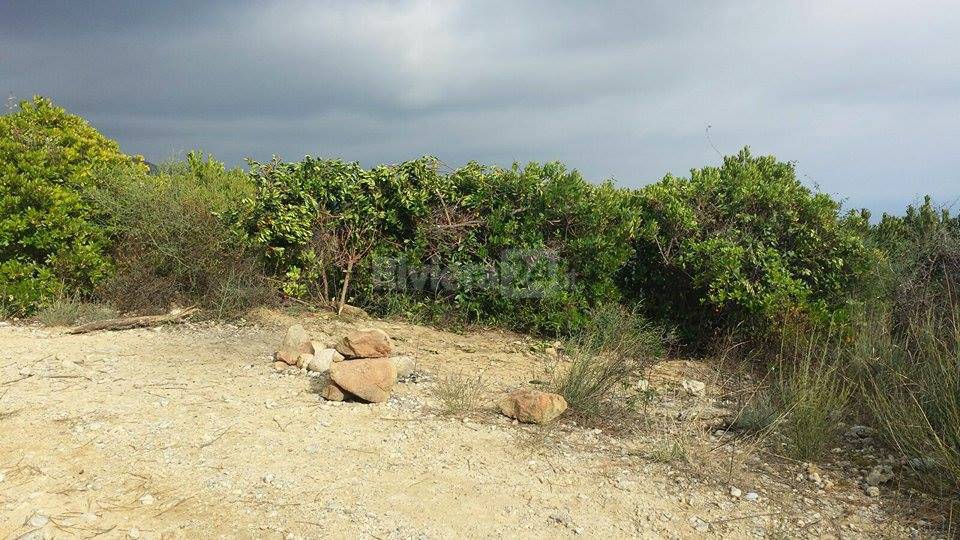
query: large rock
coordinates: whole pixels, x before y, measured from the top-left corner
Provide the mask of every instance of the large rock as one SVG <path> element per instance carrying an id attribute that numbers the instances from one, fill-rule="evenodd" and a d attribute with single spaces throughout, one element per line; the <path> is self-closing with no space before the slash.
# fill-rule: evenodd
<path id="1" fill-rule="evenodd" d="M 503 414 L 520 422 L 541 424 L 549 422 L 555 419 L 567 409 L 567 403 L 561 395 L 534 390 L 517 390 L 506 395 L 500 400 L 499 405 Z"/>
<path id="2" fill-rule="evenodd" d="M 389 356 L 393 351 L 393 344 L 390 338 L 383 330 L 377 329 L 362 329 L 353 332 L 344 337 L 336 346 L 336 350 L 346 358 L 381 358 Z"/>
<path id="3" fill-rule="evenodd" d="M 383 402 L 389 399 L 392 390 L 397 378 L 397 371 L 392 361 L 388 359 L 378 358 L 374 359 L 362 359 L 345 362 L 334 363 L 330 369 L 330 378 L 337 386 L 346 392 L 368 402 Z"/>
<path id="4" fill-rule="evenodd" d="M 275 352 L 275 360 L 284 362 L 289 365 L 297 365 L 300 354 L 314 354 L 314 348 L 304 328 L 301 325 L 297 324 L 289 327 L 279 349 Z"/>

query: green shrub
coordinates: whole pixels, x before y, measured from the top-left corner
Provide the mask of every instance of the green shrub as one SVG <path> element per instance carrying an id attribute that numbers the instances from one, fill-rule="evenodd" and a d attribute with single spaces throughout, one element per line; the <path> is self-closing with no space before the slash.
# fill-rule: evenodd
<path id="1" fill-rule="evenodd" d="M 256 192 L 229 215 L 248 243 L 261 249 L 271 271 L 280 277 L 284 294 L 341 302 L 350 300 L 382 314 L 397 309 L 396 294 L 406 295 L 414 306 L 447 306 L 461 312 L 466 321 L 508 324 L 523 329 L 557 332 L 578 326 L 591 305 L 619 298 L 615 274 L 631 254 L 630 241 L 637 227 L 631 193 L 608 184 L 593 186 L 558 164 L 515 166 L 510 169 L 487 168 L 473 163 L 448 174 L 440 173 L 438 160 L 427 157 L 393 166 L 379 166 L 366 171 L 355 163 L 307 158 L 298 163 L 250 163 Z M 446 309 L 429 309 L 427 313 L 443 313 Z"/>
<path id="2" fill-rule="evenodd" d="M 753 157 L 746 148 L 737 155 L 725 158 L 722 166 L 693 170 L 689 179 L 670 176 L 639 191 L 642 226 L 636 245 L 635 256 L 623 273 L 625 289 L 635 298 L 643 298 L 653 313 L 682 327 L 690 339 L 703 340 L 715 331 L 737 329 L 761 333 L 785 316 L 809 315 L 822 321 L 841 316 L 849 293 L 855 287 L 870 257 L 861 236 L 863 225 L 860 215 L 840 216 L 840 205 L 825 194 L 812 191 L 797 181 L 793 165 L 768 157 Z"/>
<path id="3" fill-rule="evenodd" d="M 82 195 L 85 189 L 95 184 L 95 169 L 101 166 L 131 163 L 132 159 L 121 153 L 116 143 L 106 138 L 81 118 L 68 113 L 45 98 L 38 97 L 21 102 L 17 111 L 0 117 L 0 303 L 9 314 L 22 315 L 30 313 L 66 291 L 88 293 L 95 284 L 109 273 L 110 263 L 105 254 L 107 238 L 90 220 L 90 208 Z"/>
<path id="4" fill-rule="evenodd" d="M 632 377 L 636 377 L 647 361 L 662 353 L 665 336 L 663 332 L 633 311 L 615 304 L 604 304 L 592 310 L 588 322 L 564 343 L 563 356 L 567 363 L 559 364 L 554 373 L 552 386 L 556 392 L 563 396 L 573 409 L 586 416 L 595 416 L 609 412 L 611 408 L 609 400 L 616 391 L 627 384 Z"/>
<path id="5" fill-rule="evenodd" d="M 195 160 L 184 167 L 171 165 L 163 167 L 160 174 L 148 176 L 138 169 L 125 166 L 101 171 L 100 187 L 89 195 L 100 211 L 99 224 L 113 241 L 112 250 L 116 271 L 98 286 L 98 295 L 124 311 L 149 312 L 166 311 L 173 304 L 198 306 L 217 317 L 233 315 L 270 298 L 270 288 L 255 254 L 249 253 L 217 215 L 217 210 L 236 204 L 235 196 L 250 191 L 243 188 L 243 174 L 238 171 L 228 171 L 208 157 L 202 170 L 197 170 Z"/>

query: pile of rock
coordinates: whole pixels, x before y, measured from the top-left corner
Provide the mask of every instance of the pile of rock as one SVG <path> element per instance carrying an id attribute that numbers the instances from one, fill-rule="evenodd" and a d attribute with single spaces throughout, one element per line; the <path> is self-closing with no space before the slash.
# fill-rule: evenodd
<path id="1" fill-rule="evenodd" d="M 321 394 L 326 400 L 341 401 L 353 398 L 368 402 L 382 402 L 387 400 L 398 378 L 410 377 L 415 365 L 414 358 L 407 356 L 390 357 L 394 351 L 392 340 L 383 330 L 372 328 L 353 331 L 329 348 L 311 340 L 302 326 L 294 325 L 289 328 L 279 349 L 275 354 L 276 367 L 282 369 L 292 365 L 315 373 L 327 375 Z"/>

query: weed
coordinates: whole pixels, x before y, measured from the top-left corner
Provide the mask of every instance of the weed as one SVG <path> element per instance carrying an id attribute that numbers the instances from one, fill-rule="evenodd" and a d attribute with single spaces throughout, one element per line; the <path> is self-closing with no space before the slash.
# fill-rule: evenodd
<path id="1" fill-rule="evenodd" d="M 814 331 L 798 334 L 792 338 L 785 338 L 774 369 L 773 392 L 780 405 L 783 416 L 779 431 L 786 437 L 788 454 L 795 459 L 810 460 L 819 457 L 825 449 L 837 436 L 840 422 L 850 396 L 850 387 L 840 370 L 842 357 L 835 337 L 831 334 L 822 335 Z"/>
<path id="2" fill-rule="evenodd" d="M 481 374 L 470 376 L 461 373 L 454 375 L 448 375 L 439 379 L 434 390 L 434 395 L 440 402 L 443 414 L 462 416 L 477 411 L 480 407 L 486 386 Z"/>
<path id="3" fill-rule="evenodd" d="M 42 325 L 50 327 L 55 326 L 67 326 L 116 317 L 118 312 L 108 306 L 100 304 L 85 302 L 75 297 L 61 295 L 49 303 L 37 313 L 36 318 Z"/>
<path id="4" fill-rule="evenodd" d="M 573 409 L 586 416 L 595 416 L 607 411 L 608 399 L 618 388 L 626 386 L 631 378 L 637 374 L 648 359 L 662 352 L 663 332 L 633 311 L 617 305 L 603 305 L 593 310 L 587 323 L 564 344 L 562 359 L 570 361 L 567 366 L 560 365 L 554 371 L 552 385 L 556 392 L 562 395 Z"/>

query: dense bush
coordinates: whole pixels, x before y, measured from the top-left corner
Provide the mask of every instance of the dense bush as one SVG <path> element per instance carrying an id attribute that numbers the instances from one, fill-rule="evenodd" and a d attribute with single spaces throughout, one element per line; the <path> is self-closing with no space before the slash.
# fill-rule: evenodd
<path id="1" fill-rule="evenodd" d="M 70 114 L 47 99 L 36 96 L 33 100 L 21 102 L 17 111 L 0 117 L 0 312 L 21 315 L 31 312 L 65 291 L 86 293 L 109 272 L 110 262 L 105 253 L 107 239 L 103 231 L 90 221 L 90 207 L 81 194 L 94 183 L 96 167 L 131 163 L 131 158 L 121 153 L 116 143 L 106 138 L 81 118 Z"/>
<path id="2" fill-rule="evenodd" d="M 763 331 L 779 318 L 799 315 L 828 320 L 842 314 L 848 294 L 855 287 L 870 258 L 860 233 L 864 225 L 858 215 L 841 216 L 839 203 L 802 185 L 796 178 L 792 164 L 777 161 L 774 157 L 754 157 L 746 148 L 737 155 L 725 158 L 722 166 L 692 170 L 690 179 L 670 176 L 639 191 L 640 218 L 643 225 L 635 246 L 635 256 L 624 272 L 624 285 L 634 297 L 645 299 L 655 314 L 682 327 L 690 338 L 701 338 L 713 331 L 738 327 Z"/>
<path id="3" fill-rule="evenodd" d="M 203 159 L 200 153 L 189 153 L 187 163 L 164 165 L 158 175 L 147 175 L 141 170 L 129 166 L 100 170 L 99 188 L 89 194 L 98 211 L 98 224 L 112 241 L 111 250 L 116 270 L 96 287 L 98 297 L 125 311 L 147 312 L 166 311 L 172 304 L 197 305 L 213 316 L 232 315 L 269 299 L 270 289 L 256 255 L 248 252 L 217 214 L 239 203 L 237 198 L 252 192 L 245 174 L 238 170 L 229 170 L 211 158 Z"/>
<path id="4" fill-rule="evenodd" d="M 285 294 L 343 301 L 350 298 L 380 311 L 395 305 L 399 295 L 406 310 L 414 306 L 448 306 L 472 321 L 495 322 L 555 333 L 578 325 L 587 309 L 597 301 L 618 299 L 615 275 L 631 253 L 630 241 L 637 226 L 631 193 L 608 184 L 593 186 L 557 163 L 505 169 L 489 168 L 473 163 L 447 174 L 439 172 L 439 161 L 429 157 L 396 165 L 365 170 L 356 163 L 308 158 L 298 163 L 252 163 L 251 175 L 258 191 L 231 215 L 250 243 L 262 247 L 272 271 L 283 277 Z"/>

